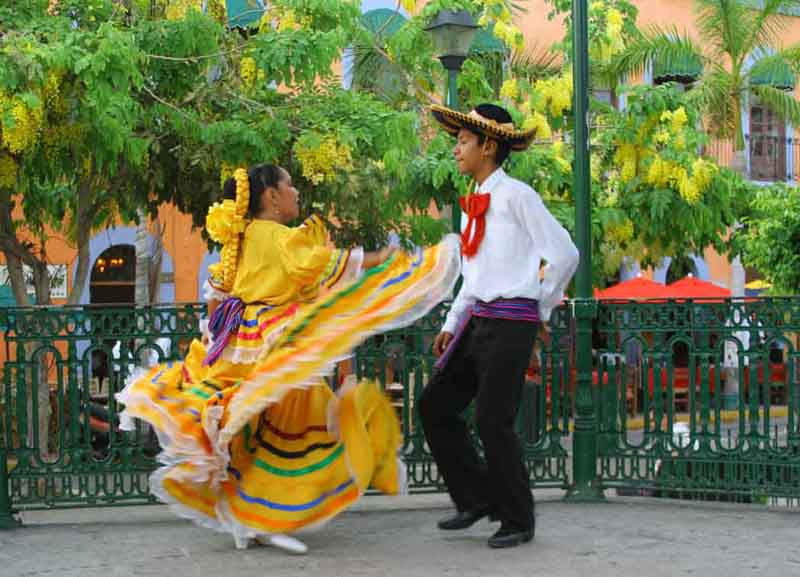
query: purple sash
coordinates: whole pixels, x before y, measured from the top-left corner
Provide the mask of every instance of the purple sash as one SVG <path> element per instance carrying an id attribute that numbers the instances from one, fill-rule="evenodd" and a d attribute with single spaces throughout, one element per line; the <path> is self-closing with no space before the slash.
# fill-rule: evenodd
<path id="1" fill-rule="evenodd" d="M 446 365 L 458 342 L 461 338 L 471 318 L 474 317 L 524 321 L 536 323 L 540 322 L 538 301 L 534 299 L 519 298 L 504 299 L 500 298 L 488 303 L 480 301 L 476 302 L 461 320 L 452 339 L 443 353 L 435 363 L 434 368 L 441 371 Z"/>
<path id="2" fill-rule="evenodd" d="M 241 324 L 245 307 L 244 303 L 239 299 L 235 297 L 229 297 L 216 308 L 209 321 L 209 331 L 211 335 L 213 343 L 207 354 L 206 358 L 203 361 L 203 366 L 209 366 L 215 363 L 221 355 L 228 343 L 232 335 L 237 332 Z"/>

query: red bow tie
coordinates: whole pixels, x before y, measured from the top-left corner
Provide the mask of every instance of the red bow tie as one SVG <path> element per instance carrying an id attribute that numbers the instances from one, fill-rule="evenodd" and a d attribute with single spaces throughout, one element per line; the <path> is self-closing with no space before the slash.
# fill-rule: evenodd
<path id="1" fill-rule="evenodd" d="M 466 229 L 461 233 L 462 245 L 462 254 L 468 258 L 473 257 L 477 252 L 484 237 L 486 225 L 485 220 L 485 216 L 490 204 L 490 193 L 483 194 L 475 193 L 466 196 L 459 199 L 461 207 L 468 216 L 468 223 Z"/>

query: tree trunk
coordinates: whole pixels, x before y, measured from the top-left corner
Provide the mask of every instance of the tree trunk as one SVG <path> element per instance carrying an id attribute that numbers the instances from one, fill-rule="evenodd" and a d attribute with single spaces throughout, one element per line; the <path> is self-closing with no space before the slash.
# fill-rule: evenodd
<path id="1" fill-rule="evenodd" d="M 23 266 L 23 260 L 33 260 L 33 256 L 19 241 L 16 236 L 16 230 L 13 224 L 11 199 L 6 197 L 0 204 L 0 242 L 6 261 L 8 275 L 17 306 L 26 306 L 30 304 L 26 289 Z"/>
<path id="2" fill-rule="evenodd" d="M 160 289 L 161 273 L 163 257 L 163 239 L 164 229 L 160 221 L 156 220 L 154 224 L 155 228 L 153 242 L 151 246 L 150 267 L 149 273 L 150 277 L 149 282 L 149 300 L 150 304 L 155 304 L 159 302 L 160 298 Z"/>
<path id="3" fill-rule="evenodd" d="M 87 180 L 81 184 L 79 188 L 77 206 L 75 213 L 76 222 L 73 223 L 77 231 L 78 264 L 68 298 L 68 304 L 78 304 L 81 299 L 83 290 L 92 265 L 89 261 L 90 256 L 89 245 L 91 234 L 89 201 L 91 192 L 90 185 Z"/>
<path id="4" fill-rule="evenodd" d="M 32 268 L 33 270 L 33 279 L 37 305 L 50 305 L 50 278 L 46 258 L 43 257 L 42 260 L 38 260 Z"/>
<path id="5" fill-rule="evenodd" d="M 150 304 L 150 257 L 149 238 L 147 226 L 147 215 L 143 209 L 138 209 L 138 216 L 139 222 L 137 226 L 135 242 L 136 263 L 135 270 L 135 302 L 137 306 L 145 306 Z"/>
<path id="6" fill-rule="evenodd" d="M 137 227 L 135 241 L 135 304 L 137 308 L 150 305 L 150 257 L 149 238 L 147 225 L 148 221 L 147 215 L 143 209 L 138 209 L 137 214 L 139 221 Z M 143 350 L 136 364 L 146 366 L 148 355 Z M 144 330 L 143 320 L 140 316 L 136 329 L 140 332 Z M 141 350 L 143 341 L 137 340 L 134 345 L 136 350 Z"/>
<path id="7" fill-rule="evenodd" d="M 0 204 L 0 245 L 5 256 L 9 278 L 17 305 L 25 306 L 30 304 L 26 287 L 24 263 L 31 267 L 38 304 L 44 305 L 49 304 L 50 284 L 46 258 L 43 249 L 41 255 L 34 255 L 30 246 L 24 244 L 18 240 L 11 213 L 11 206 L 9 202 Z M 49 366 L 48 359 L 51 355 L 44 353 L 37 354 L 37 350 L 50 343 L 32 341 L 24 345 L 25 360 L 30 363 L 24 372 L 25 382 L 29 385 L 26 392 L 27 420 L 27 447 L 34 447 L 38 432 L 39 447 L 42 457 L 49 455 L 50 409 L 49 386 Z M 37 409 L 37 421 L 33 423 L 33 412 L 34 402 Z M 40 241 L 43 248 L 45 241 Z M 17 354 L 23 352 L 18 349 Z"/>
<path id="8" fill-rule="evenodd" d="M 22 260 L 17 254 L 7 250 L 3 250 L 6 262 L 9 279 L 17 306 L 28 306 L 30 303 L 27 293 Z"/>
<path id="9" fill-rule="evenodd" d="M 45 460 L 51 454 L 49 442 L 51 430 L 50 425 L 51 408 L 50 401 L 50 374 L 55 365 L 52 353 L 42 351 L 37 355 L 34 370 L 38 371 L 38 383 L 36 394 L 38 418 L 36 425 L 39 432 L 40 454 Z M 35 292 L 37 305 L 45 306 L 50 304 L 50 278 L 46 258 L 43 254 L 32 267 Z M 37 345 L 42 349 L 53 343 L 42 341 Z M 58 447 L 54 447 L 55 451 L 58 452 Z"/>

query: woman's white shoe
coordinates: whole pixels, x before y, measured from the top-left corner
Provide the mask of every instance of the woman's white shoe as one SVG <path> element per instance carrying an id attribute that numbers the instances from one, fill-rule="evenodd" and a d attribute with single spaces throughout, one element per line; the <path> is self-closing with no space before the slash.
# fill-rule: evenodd
<path id="1" fill-rule="evenodd" d="M 291 553 L 298 554 L 304 554 L 308 551 L 308 547 L 301 541 L 291 536 L 280 534 L 274 535 L 260 535 L 256 537 L 256 541 L 263 545 L 270 545 Z"/>

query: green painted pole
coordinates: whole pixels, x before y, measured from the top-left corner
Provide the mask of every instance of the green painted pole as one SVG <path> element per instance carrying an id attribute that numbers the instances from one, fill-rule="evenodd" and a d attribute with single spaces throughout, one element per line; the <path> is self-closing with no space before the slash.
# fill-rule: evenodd
<path id="1" fill-rule="evenodd" d="M 447 107 L 457 111 L 459 106 L 457 84 L 458 69 L 450 68 L 448 73 Z M 461 212 L 457 203 L 452 206 L 452 220 L 453 232 L 457 233 L 457 234 L 461 232 Z"/>
<path id="2" fill-rule="evenodd" d="M 588 114 L 588 29 L 587 0 L 573 0 L 573 58 L 575 139 L 574 193 L 576 209 L 576 243 L 580 253 L 580 259 L 576 279 L 577 296 L 575 300 L 577 387 L 575 424 L 573 439 L 573 482 L 566 499 L 578 501 L 594 501 L 604 498 L 596 479 L 597 450 L 596 419 L 592 391 L 592 358 L 591 341 L 592 321 L 596 314 L 596 302 L 592 297 L 590 160 Z"/>

